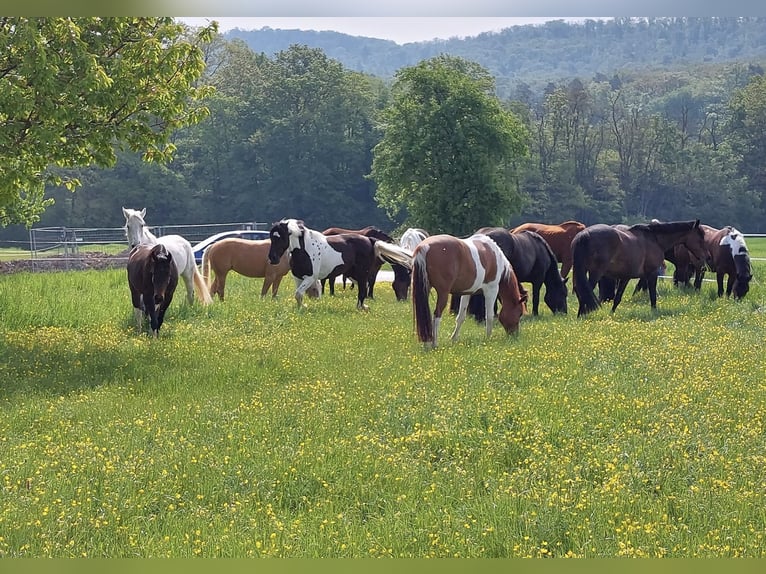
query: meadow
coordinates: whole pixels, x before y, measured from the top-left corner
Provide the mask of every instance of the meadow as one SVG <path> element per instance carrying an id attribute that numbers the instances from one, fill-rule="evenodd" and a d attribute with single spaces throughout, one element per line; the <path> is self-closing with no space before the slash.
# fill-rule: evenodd
<path id="1" fill-rule="evenodd" d="M 540 317 L 525 316 L 518 337 L 507 337 L 498 325 L 488 341 L 481 326 L 467 320 L 456 345 L 448 341 L 455 317 L 445 316 L 438 349 L 428 352 L 416 341 L 409 303 L 397 303 L 389 286 L 381 283 L 367 313 L 355 310 L 355 291 L 339 290 L 296 311 L 288 277 L 277 300 L 259 300 L 260 281 L 229 275 L 226 300 L 207 307 L 185 305 L 179 289 L 157 340 L 135 333 L 125 270 L 0 275 L 0 557 L 763 557 L 766 552 L 766 375 L 762 348 L 766 322 L 766 262 L 757 262 L 750 292 L 741 302 L 716 297 L 714 283 L 705 282 L 701 294 L 660 281 L 657 312 L 651 311 L 646 294 L 631 297 L 632 284 L 615 315 L 605 308 L 578 320 L 576 299 L 570 295 L 568 316 L 555 316 L 542 304 Z M 753 257 L 765 257 L 766 242 L 748 241 Z"/>

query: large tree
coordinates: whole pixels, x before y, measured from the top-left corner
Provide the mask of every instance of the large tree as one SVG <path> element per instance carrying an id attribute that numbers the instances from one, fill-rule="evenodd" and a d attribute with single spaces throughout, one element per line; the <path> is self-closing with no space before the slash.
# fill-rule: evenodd
<path id="1" fill-rule="evenodd" d="M 444 55 L 398 71 L 393 88 L 393 102 L 385 111 L 383 121 L 384 139 L 375 147 L 371 176 L 378 185 L 376 197 L 392 218 L 404 213 L 407 223 L 430 231 L 464 235 L 484 225 L 503 225 L 519 206 L 520 200 L 515 190 L 514 160 L 526 153 L 527 132 L 514 115 L 503 108 L 494 94 L 494 81 L 488 72 L 476 63 Z"/>
<path id="2" fill-rule="evenodd" d="M 210 41 L 216 30 L 215 24 L 190 35 L 187 28 L 170 18 L 97 18 L 38 18 L 0 17 L 0 184 L 0 225 L 18 223 L 33 224 L 50 203 L 44 196 L 45 184 L 64 185 L 72 189 L 80 183 L 57 169 L 93 165 L 109 167 L 115 164 L 117 149 L 124 148 L 143 153 L 146 160 L 167 161 L 175 151 L 169 136 L 178 128 L 195 123 L 205 116 L 207 110 L 197 102 L 211 90 L 205 85 L 196 85 L 206 66 L 200 45 Z"/>

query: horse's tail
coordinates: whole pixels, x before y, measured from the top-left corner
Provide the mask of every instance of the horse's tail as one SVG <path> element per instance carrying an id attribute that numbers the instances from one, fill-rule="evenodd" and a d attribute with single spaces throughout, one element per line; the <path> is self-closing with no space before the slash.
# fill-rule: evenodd
<path id="1" fill-rule="evenodd" d="M 433 324 L 430 307 L 429 294 L 431 288 L 427 273 L 426 262 L 426 256 L 428 249 L 427 247 L 419 250 L 413 259 L 412 264 L 412 299 L 414 319 L 418 338 L 420 342 L 432 342 L 434 337 Z"/>
<path id="2" fill-rule="evenodd" d="M 374 241 L 374 248 L 375 256 L 380 259 L 391 264 L 399 264 L 411 270 L 413 263 L 413 254 L 408 250 L 389 242 L 381 240 Z"/>
<path id="3" fill-rule="evenodd" d="M 210 261 L 209 252 L 210 248 L 204 250 L 201 263 L 201 273 L 209 292 L 212 282 L 212 277 L 210 271 L 211 266 Z"/>
<path id="4" fill-rule="evenodd" d="M 590 243 L 590 237 L 586 234 L 578 234 L 572 242 L 573 270 L 574 286 L 575 292 L 579 302 L 578 317 L 582 316 L 597 309 L 599 305 L 594 293 L 590 286 L 586 271 L 586 260 Z"/>
<path id="5" fill-rule="evenodd" d="M 193 280 L 197 297 L 203 305 L 208 305 L 213 302 L 206 279 L 202 275 L 194 262 L 194 259 L 192 255 L 193 276 Z M 207 250 L 204 251 L 202 264 L 205 265 Z"/>

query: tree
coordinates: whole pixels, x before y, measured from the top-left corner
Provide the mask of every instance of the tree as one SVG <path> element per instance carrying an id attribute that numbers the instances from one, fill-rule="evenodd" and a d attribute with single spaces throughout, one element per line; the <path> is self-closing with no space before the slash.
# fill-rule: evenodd
<path id="1" fill-rule="evenodd" d="M 374 148 L 371 176 L 377 185 L 376 200 L 393 217 L 404 212 L 408 224 L 437 232 L 464 235 L 484 225 L 503 225 L 519 207 L 520 199 L 514 186 L 515 160 L 527 152 L 527 131 L 512 113 L 503 109 L 494 94 L 494 83 L 488 72 L 477 64 L 456 57 L 439 56 L 398 71 L 392 91 L 392 104 L 384 111 L 382 140 Z"/>
<path id="2" fill-rule="evenodd" d="M 191 38 L 187 33 L 187 28 L 169 18 L 52 18 L 0 17 L 0 131 L 0 226 L 15 223 L 33 224 L 52 201 L 44 197 L 46 184 L 63 185 L 73 190 L 80 183 L 56 168 L 114 165 L 118 148 L 144 153 L 145 160 L 165 162 L 171 158 L 175 149 L 168 138 L 177 129 L 197 122 L 206 115 L 206 109 L 196 103 L 212 90 L 206 85 L 197 85 L 205 64 L 200 44 L 212 40 L 216 25 L 201 29 Z"/>

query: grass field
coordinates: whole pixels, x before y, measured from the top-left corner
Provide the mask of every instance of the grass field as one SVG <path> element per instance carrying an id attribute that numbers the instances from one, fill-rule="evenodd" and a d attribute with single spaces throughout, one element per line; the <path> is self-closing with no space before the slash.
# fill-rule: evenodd
<path id="1" fill-rule="evenodd" d="M 543 305 L 540 317 L 524 317 L 519 337 L 507 338 L 499 327 L 487 341 L 481 326 L 467 320 L 457 344 L 447 342 L 455 318 L 445 317 L 439 349 L 427 353 L 415 340 L 410 305 L 396 302 L 388 285 L 379 285 L 369 313 L 356 312 L 354 290 L 307 302 L 307 308 L 297 313 L 287 280 L 277 300 L 259 300 L 260 281 L 230 275 L 226 303 L 187 307 L 179 290 L 157 341 L 134 333 L 125 270 L 0 275 L 0 557 L 263 557 L 705 557 L 764 556 L 766 550 L 766 370 L 762 350 L 766 321 L 766 262 L 757 262 L 750 292 L 741 303 L 715 297 L 714 285 L 706 282 L 701 293 L 674 289 L 668 280 L 660 283 L 657 313 L 651 312 L 646 294 L 631 298 L 632 286 L 614 316 L 605 308 L 579 320 L 573 295 L 568 316 L 553 316 Z M 763 246 L 748 240 L 754 258 Z"/>

